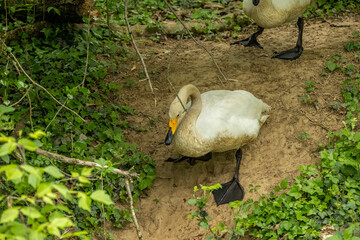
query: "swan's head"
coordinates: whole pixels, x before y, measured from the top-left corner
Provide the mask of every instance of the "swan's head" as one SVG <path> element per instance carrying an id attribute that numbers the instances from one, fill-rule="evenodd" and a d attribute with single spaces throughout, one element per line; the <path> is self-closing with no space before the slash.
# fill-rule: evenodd
<path id="1" fill-rule="evenodd" d="M 186 113 L 186 99 L 185 102 L 182 98 L 181 102 L 179 99 L 181 99 L 179 95 L 173 100 L 173 101 L 170 106 L 169 113 L 169 119 L 170 117 L 168 132 L 165 139 L 165 143 L 166 145 L 170 145 L 173 139 L 176 130 L 178 125 L 181 121 Z"/>

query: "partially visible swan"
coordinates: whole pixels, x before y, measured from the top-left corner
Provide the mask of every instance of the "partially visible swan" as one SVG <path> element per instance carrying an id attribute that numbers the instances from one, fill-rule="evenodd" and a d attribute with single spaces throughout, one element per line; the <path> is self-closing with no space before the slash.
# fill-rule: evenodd
<path id="1" fill-rule="evenodd" d="M 235 42 L 230 45 L 239 44 L 246 46 L 250 46 L 257 47 L 262 49 L 263 47 L 258 43 L 256 38 L 263 32 L 264 28 L 271 28 L 276 27 L 288 22 L 298 19 L 297 24 L 299 31 L 298 39 L 295 48 L 284 51 L 279 53 L 275 53 L 273 58 L 277 58 L 289 60 L 294 60 L 300 57 L 302 53 L 303 49 L 302 44 L 302 37 L 304 21 L 301 17 L 304 12 L 311 3 L 311 0 L 244 0 L 243 5 L 243 9 L 246 15 L 253 19 L 257 23 L 258 27 L 258 31 L 251 35 L 249 38 Z"/>
<path id="2" fill-rule="evenodd" d="M 168 159 L 168 161 L 177 162 L 190 158 L 192 164 L 194 160 L 204 155 L 209 157 L 205 160 L 211 159 L 211 152 L 222 152 L 235 149 L 239 149 L 236 154 L 237 162 L 237 169 L 233 180 L 228 183 L 224 184 L 222 189 L 215 193 L 222 195 L 215 201 L 220 204 L 236 200 L 242 200 L 244 195 L 242 187 L 238 182 L 238 178 L 237 174 L 241 159 L 241 147 L 256 138 L 262 124 L 263 124 L 268 116 L 261 113 L 270 110 L 270 107 L 261 100 L 254 97 L 251 93 L 241 90 L 230 91 L 226 90 L 217 90 L 206 92 L 200 95 L 199 90 L 193 85 L 189 84 L 181 88 L 177 96 L 170 105 L 169 116 L 170 117 L 168 134 L 165 139 L 166 146 L 173 143 L 176 151 L 184 156 L 177 159 Z M 186 104 L 189 97 L 192 103 Z"/>

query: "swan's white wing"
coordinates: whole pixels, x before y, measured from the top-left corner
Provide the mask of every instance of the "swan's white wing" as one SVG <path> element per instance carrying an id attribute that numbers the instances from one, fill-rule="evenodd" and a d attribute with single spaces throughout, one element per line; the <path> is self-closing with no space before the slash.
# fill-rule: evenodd
<path id="1" fill-rule="evenodd" d="M 196 124 L 196 128 L 203 139 L 212 139 L 222 137 L 227 137 L 236 138 L 245 135 L 253 136 L 255 134 L 256 136 L 260 128 L 259 121 L 262 112 L 271 108 L 248 92 L 240 90 L 236 91 L 218 90 L 204 93 L 201 95 L 203 104 L 201 114 L 200 114 Z"/>

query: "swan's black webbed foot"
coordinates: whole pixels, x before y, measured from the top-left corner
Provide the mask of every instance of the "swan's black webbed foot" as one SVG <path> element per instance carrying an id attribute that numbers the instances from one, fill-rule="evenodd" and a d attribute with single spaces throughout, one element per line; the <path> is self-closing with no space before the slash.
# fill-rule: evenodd
<path id="1" fill-rule="evenodd" d="M 276 52 L 272 58 L 277 58 L 287 60 L 294 60 L 300 57 L 303 51 L 303 47 L 301 46 L 296 46 L 295 48 L 284 51 L 277 53 Z"/>
<path id="2" fill-rule="evenodd" d="M 183 161 L 187 161 L 191 166 L 195 165 L 196 161 L 197 160 L 204 161 L 208 161 L 212 158 L 212 154 L 210 153 L 209 153 L 205 155 L 200 157 L 192 157 L 182 156 L 178 158 L 174 159 L 175 158 L 169 158 L 166 160 L 164 161 L 169 162 L 178 163 Z"/>
<path id="3" fill-rule="evenodd" d="M 258 27 L 258 31 L 253 34 L 249 37 L 245 39 L 231 43 L 229 44 L 232 45 L 239 44 L 244 46 L 249 47 L 249 46 L 258 48 L 263 49 L 263 47 L 259 44 L 257 40 L 257 36 L 258 36 L 263 32 L 263 28 L 262 27 Z"/>
<path id="4" fill-rule="evenodd" d="M 302 39 L 304 20 L 301 18 L 299 18 L 297 22 L 297 25 L 299 30 L 298 39 L 295 47 L 291 49 L 277 53 L 275 53 L 275 55 L 271 58 L 277 58 L 287 60 L 294 60 L 300 57 L 303 51 L 302 43 Z"/>
<path id="5" fill-rule="evenodd" d="M 222 188 L 213 191 L 214 199 L 218 206 L 222 204 L 225 204 L 234 201 L 239 200 L 239 201 L 243 200 L 245 194 L 244 189 L 238 180 L 238 175 L 240 164 L 242 157 L 242 150 L 238 149 L 236 153 L 236 158 L 237 162 L 236 167 L 235 174 L 232 180 L 226 183 L 222 184 Z"/>

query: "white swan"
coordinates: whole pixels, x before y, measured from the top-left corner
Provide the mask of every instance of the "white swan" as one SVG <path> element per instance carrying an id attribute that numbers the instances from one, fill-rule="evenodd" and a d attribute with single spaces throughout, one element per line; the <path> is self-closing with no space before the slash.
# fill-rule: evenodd
<path id="1" fill-rule="evenodd" d="M 238 44 L 246 46 L 250 46 L 257 47 L 262 49 L 263 47 L 258 43 L 256 38 L 263 32 L 264 28 L 271 28 L 276 27 L 288 22 L 298 19 L 297 24 L 299 31 L 298 39 L 295 48 L 291 49 L 278 53 L 273 56 L 275 58 L 279 58 L 288 60 L 292 60 L 296 59 L 301 56 L 303 50 L 302 43 L 302 37 L 304 21 L 301 17 L 304 12 L 311 3 L 311 0 L 244 0 L 243 5 L 243 9 L 246 15 L 251 18 L 257 23 L 258 27 L 258 31 L 246 39 L 231 43 L 231 45 Z"/>
<path id="2" fill-rule="evenodd" d="M 183 156 L 177 159 L 169 159 L 166 161 L 178 162 L 191 158 L 190 163 L 193 164 L 195 159 L 204 155 L 208 156 L 205 160 L 211 159 L 211 152 L 222 152 L 234 149 L 238 149 L 236 154 L 237 162 L 237 169 L 233 180 L 228 183 L 224 184 L 222 189 L 214 192 L 215 198 L 218 204 L 222 204 L 234 200 L 242 200 L 244 194 L 242 186 L 238 182 L 238 178 L 237 174 L 240 165 L 241 155 L 240 147 L 255 139 L 257 136 L 261 126 L 269 116 L 261 114 L 265 111 L 270 110 L 270 107 L 261 100 L 256 98 L 250 92 L 239 90 L 232 91 L 224 90 L 217 90 L 206 92 L 200 95 L 199 90 L 193 85 L 189 84 L 181 88 L 177 96 L 170 105 L 169 116 L 170 117 L 168 133 L 164 141 L 168 145 L 173 143 L 175 150 Z M 190 97 L 191 103 L 185 105 Z"/>

